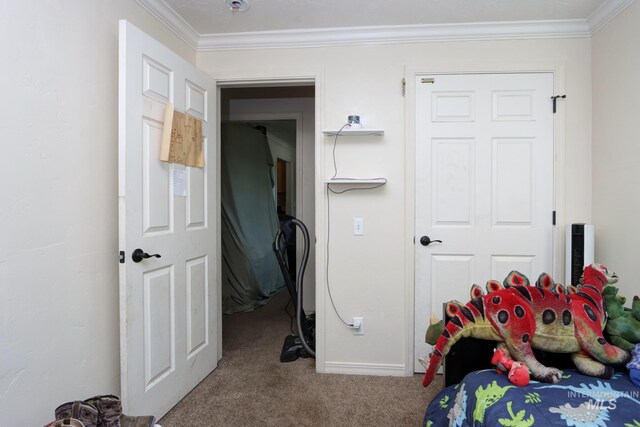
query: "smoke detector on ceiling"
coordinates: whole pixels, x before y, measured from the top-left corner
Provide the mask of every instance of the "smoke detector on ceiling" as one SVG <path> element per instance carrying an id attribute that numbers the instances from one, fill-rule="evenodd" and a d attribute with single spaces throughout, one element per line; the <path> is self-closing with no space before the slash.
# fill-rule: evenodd
<path id="1" fill-rule="evenodd" d="M 245 11 L 249 9 L 249 4 L 247 0 L 225 0 L 225 1 L 227 5 L 232 11 L 237 12 L 241 12 Z"/>

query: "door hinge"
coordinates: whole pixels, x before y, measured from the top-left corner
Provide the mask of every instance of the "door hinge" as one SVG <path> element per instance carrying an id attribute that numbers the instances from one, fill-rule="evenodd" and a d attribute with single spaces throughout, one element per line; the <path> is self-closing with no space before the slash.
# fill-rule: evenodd
<path id="1" fill-rule="evenodd" d="M 556 212 L 555 209 L 552 213 L 552 225 L 556 226 Z"/>
<path id="2" fill-rule="evenodd" d="M 564 95 L 560 95 L 552 96 L 551 98 L 553 102 L 553 114 L 555 114 L 557 109 L 557 99 L 564 99 L 566 98 L 566 94 Z"/>
<path id="3" fill-rule="evenodd" d="M 124 251 L 120 251 L 119 254 L 119 263 L 125 263 L 125 253 Z"/>
<path id="4" fill-rule="evenodd" d="M 402 96 L 404 97 L 406 93 L 406 79 L 404 78 L 402 78 L 401 88 Z"/>

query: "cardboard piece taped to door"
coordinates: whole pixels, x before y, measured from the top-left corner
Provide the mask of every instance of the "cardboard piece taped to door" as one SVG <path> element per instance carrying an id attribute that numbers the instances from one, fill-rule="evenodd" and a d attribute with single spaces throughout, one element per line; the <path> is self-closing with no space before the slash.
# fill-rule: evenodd
<path id="1" fill-rule="evenodd" d="M 182 164 L 187 166 L 200 167 L 204 167 L 204 160 L 202 130 L 202 121 L 189 115 L 174 111 L 174 107 L 172 103 L 168 103 L 165 111 L 165 115 L 160 156 L 160 160 L 166 162 Z"/>

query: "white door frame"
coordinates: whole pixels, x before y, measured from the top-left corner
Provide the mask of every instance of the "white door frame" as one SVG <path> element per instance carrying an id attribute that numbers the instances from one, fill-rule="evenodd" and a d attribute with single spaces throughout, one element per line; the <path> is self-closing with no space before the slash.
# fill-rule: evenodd
<path id="1" fill-rule="evenodd" d="M 451 74 L 490 74 L 513 73 L 552 73 L 554 80 L 554 94 L 565 94 L 565 72 L 563 64 L 544 63 L 542 64 L 513 64 L 499 67 L 494 64 L 443 65 L 421 66 L 406 66 L 405 71 L 406 92 L 405 101 L 405 127 L 407 136 L 405 150 L 406 228 L 405 243 L 406 256 L 405 263 L 406 281 L 405 285 L 406 323 L 405 375 L 410 376 L 414 373 L 415 311 L 415 247 L 414 240 L 416 236 L 415 222 L 416 172 L 415 168 L 416 138 L 416 92 L 415 81 L 418 76 L 429 76 Z M 564 277 L 564 240 L 560 231 L 565 228 L 565 175 L 564 171 L 565 143 L 564 139 L 565 117 L 564 107 L 560 104 L 554 117 L 553 129 L 554 139 L 554 209 L 556 213 L 556 225 L 553 232 L 553 265 L 551 274 L 558 279 Z"/>
<path id="2" fill-rule="evenodd" d="M 324 136 L 320 130 L 323 126 L 324 82 L 324 72 L 320 69 L 299 73 L 283 72 L 270 75 L 254 74 L 245 70 L 223 75 L 211 74 L 217 85 L 217 111 L 220 111 L 221 89 L 236 87 L 254 87 L 311 85 L 315 86 L 315 123 L 314 136 L 315 156 L 314 160 L 315 236 L 310 237 L 316 240 L 316 281 L 316 372 L 325 372 L 326 350 L 325 301 L 325 269 L 318 267 L 325 265 L 326 251 L 325 239 L 316 236 L 325 236 L 326 230 L 326 207 L 323 188 L 324 162 Z M 216 145 L 218 162 L 217 168 L 218 178 L 220 171 L 221 123 L 221 115 L 218 113 Z M 219 342 L 219 351 L 218 358 L 222 358 L 222 310 L 219 306 L 218 332 Z M 217 280 L 218 300 L 221 304 L 221 275 L 219 272 Z M 217 243 L 219 255 L 221 253 L 221 239 Z M 221 272 L 221 258 L 218 257 L 218 271 Z M 220 186 L 217 189 L 218 205 L 220 201 Z M 302 185 L 301 178 L 295 186 Z M 218 227 L 220 227 L 220 216 L 218 216 Z"/>

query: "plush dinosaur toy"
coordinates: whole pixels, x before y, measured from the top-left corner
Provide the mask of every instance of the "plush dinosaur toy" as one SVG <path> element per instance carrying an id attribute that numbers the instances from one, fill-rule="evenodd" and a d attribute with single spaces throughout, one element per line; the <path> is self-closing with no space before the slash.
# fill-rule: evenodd
<path id="1" fill-rule="evenodd" d="M 431 313 L 430 324 L 426 332 L 425 337 L 425 342 L 433 346 L 436 345 L 437 341 L 444 329 L 444 321 L 438 319 L 435 313 Z"/>
<path id="2" fill-rule="evenodd" d="M 503 351 L 500 349 L 496 349 L 492 358 L 491 363 L 496 366 L 497 373 L 506 374 L 510 382 L 515 385 L 522 387 L 528 385 L 530 380 L 530 374 L 528 369 L 524 363 L 515 361 L 505 356 Z"/>
<path id="3" fill-rule="evenodd" d="M 602 293 L 607 311 L 608 317 L 605 330 L 609 335 L 611 342 L 621 348 L 630 351 L 634 348 L 635 344 L 640 343 L 640 297 L 634 296 L 631 310 L 625 310 L 624 305 L 627 299 L 622 296 L 618 296 L 618 288 L 610 285 L 604 288 Z"/>
<path id="4" fill-rule="evenodd" d="M 533 288 L 525 276 L 515 271 L 511 272 L 504 282 L 488 281 L 486 296 L 478 285 L 472 285 L 471 299 L 465 306 L 455 301 L 447 304 L 446 311 L 451 318 L 440 335 L 428 363 L 423 359 L 419 360 L 427 370 L 422 384 L 426 387 L 430 383 L 452 345 L 462 337 L 471 337 L 499 341 L 498 347 L 509 357 L 526 364 L 531 372 L 531 377 L 539 381 L 554 383 L 561 379 L 561 370 L 543 365 L 534 357 L 532 347 L 556 353 L 572 353 L 572 359 L 579 371 L 587 375 L 609 378 L 613 375 L 613 368 L 604 364 L 623 364 L 630 360 L 630 353 L 608 343 L 603 336 L 606 317 L 604 313 L 602 291 L 606 285 L 617 282 L 617 276 L 609 273 L 605 265 L 593 264 L 585 268 L 581 284 L 578 288 L 570 287 L 568 292 L 560 285 L 556 285 L 548 274 L 543 273 Z"/>

